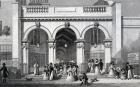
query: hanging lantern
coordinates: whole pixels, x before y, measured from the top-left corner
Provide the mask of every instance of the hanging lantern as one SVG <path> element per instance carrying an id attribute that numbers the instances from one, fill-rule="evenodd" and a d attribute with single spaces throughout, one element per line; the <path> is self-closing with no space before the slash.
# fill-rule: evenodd
<path id="1" fill-rule="evenodd" d="M 64 47 L 67 48 L 69 46 L 65 43 Z"/>

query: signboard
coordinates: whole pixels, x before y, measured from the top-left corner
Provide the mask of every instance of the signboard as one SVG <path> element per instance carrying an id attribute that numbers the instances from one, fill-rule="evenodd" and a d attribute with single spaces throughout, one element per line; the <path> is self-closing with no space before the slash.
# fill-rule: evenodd
<path id="1" fill-rule="evenodd" d="M 139 64 L 139 53 L 129 53 L 128 56 L 128 62 L 131 64 Z"/>

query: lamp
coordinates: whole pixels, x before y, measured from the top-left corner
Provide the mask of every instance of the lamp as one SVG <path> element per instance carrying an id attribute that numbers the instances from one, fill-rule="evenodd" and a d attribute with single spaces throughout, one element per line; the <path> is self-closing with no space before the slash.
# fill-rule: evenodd
<path id="1" fill-rule="evenodd" d="M 98 47 L 97 46 L 96 42 L 94 45 L 94 48 Z"/>
<path id="2" fill-rule="evenodd" d="M 64 47 L 68 48 L 67 47 L 69 46 L 65 43 Z"/>

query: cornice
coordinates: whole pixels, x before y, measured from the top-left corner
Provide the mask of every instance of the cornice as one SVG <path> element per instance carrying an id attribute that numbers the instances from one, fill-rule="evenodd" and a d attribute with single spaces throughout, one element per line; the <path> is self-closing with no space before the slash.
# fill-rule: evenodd
<path id="1" fill-rule="evenodd" d="M 27 22 L 34 21 L 112 21 L 113 20 L 112 16 L 105 16 L 107 17 L 104 16 L 102 17 L 22 17 L 20 18 L 22 22 L 23 21 Z"/>

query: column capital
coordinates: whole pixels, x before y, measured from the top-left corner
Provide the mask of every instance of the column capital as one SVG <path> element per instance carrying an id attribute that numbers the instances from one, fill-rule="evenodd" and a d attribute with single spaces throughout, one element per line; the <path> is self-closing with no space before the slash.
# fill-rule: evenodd
<path id="1" fill-rule="evenodd" d="M 83 42 L 79 42 L 78 44 L 77 42 L 77 48 L 84 48 L 84 43 Z"/>
<path id="2" fill-rule="evenodd" d="M 56 47 L 56 43 L 52 42 L 53 43 L 48 43 L 49 48 L 55 48 Z"/>
<path id="3" fill-rule="evenodd" d="M 106 39 L 105 41 L 104 39 L 104 44 L 105 48 L 111 48 L 112 44 L 112 41 L 110 39 Z"/>
<path id="4" fill-rule="evenodd" d="M 26 48 L 27 50 L 29 47 L 29 43 L 22 43 L 22 49 Z"/>

